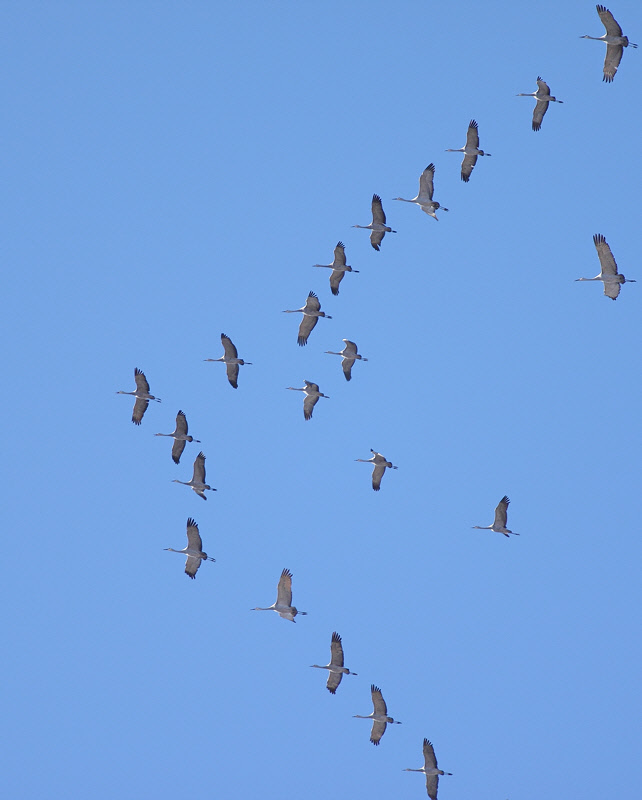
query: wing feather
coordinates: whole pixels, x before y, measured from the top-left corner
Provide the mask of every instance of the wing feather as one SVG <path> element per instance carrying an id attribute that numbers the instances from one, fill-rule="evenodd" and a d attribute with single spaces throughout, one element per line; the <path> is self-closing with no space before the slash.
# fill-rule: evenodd
<path id="1" fill-rule="evenodd" d="M 507 509 L 510 502 L 509 498 L 506 496 L 504 496 L 497 506 L 495 510 L 495 514 L 494 527 L 507 527 Z"/>
<path id="2" fill-rule="evenodd" d="M 304 307 L 306 311 L 310 311 L 317 312 L 320 310 L 320 302 L 317 295 L 313 292 L 310 292 L 307 299 Z"/>
<path id="3" fill-rule="evenodd" d="M 312 417 L 314 407 L 320 398 L 317 396 L 306 395 L 303 406 L 303 411 L 305 420 L 310 420 Z"/>
<path id="4" fill-rule="evenodd" d="M 188 425 L 185 414 L 180 409 L 176 417 L 176 433 L 182 435 L 187 435 L 188 431 Z"/>
<path id="5" fill-rule="evenodd" d="M 375 465 L 372 475 L 372 487 L 374 491 L 380 491 L 381 481 L 386 469 L 386 467 L 382 465 Z"/>
<path id="6" fill-rule="evenodd" d="M 384 721 L 375 720 L 372 726 L 370 740 L 375 746 L 378 746 L 383 735 L 384 735 L 387 725 L 388 724 Z"/>
<path id="7" fill-rule="evenodd" d="M 377 715 L 388 715 L 387 707 L 382 695 L 380 688 L 374 685 L 371 685 L 371 692 L 372 700 L 374 708 L 374 713 Z"/>
<path id="8" fill-rule="evenodd" d="M 344 665 L 344 656 L 341 636 L 334 631 L 331 638 L 331 665 L 343 667 Z"/>
<path id="9" fill-rule="evenodd" d="M 239 365 L 234 363 L 227 363 L 226 366 L 226 371 L 228 380 L 232 387 L 236 389 L 238 386 Z"/>
<path id="10" fill-rule="evenodd" d="M 601 234 L 596 234 L 593 238 L 600 262 L 602 274 L 616 276 L 618 273 L 617 265 L 610 248 L 603 235 Z"/>
<path id="11" fill-rule="evenodd" d="M 237 349 L 230 338 L 222 332 L 221 337 L 221 341 L 223 345 L 226 358 L 238 358 L 238 353 Z"/>
<path id="12" fill-rule="evenodd" d="M 201 559 L 190 555 L 187 557 L 185 567 L 185 572 L 191 579 L 195 579 L 196 575 L 201 563 Z"/>
<path id="13" fill-rule="evenodd" d="M 466 148 L 471 147 L 472 148 L 479 149 L 479 145 L 478 124 L 474 119 L 470 121 L 469 126 L 467 132 L 467 137 Z"/>
<path id="14" fill-rule="evenodd" d="M 332 293 L 335 296 L 339 294 L 339 286 L 344 276 L 345 272 L 342 270 L 333 270 L 330 276 L 330 285 Z"/>
<path id="15" fill-rule="evenodd" d="M 419 180 L 419 197 L 427 197 L 431 202 L 432 200 L 434 192 L 434 180 L 435 166 L 432 162 L 422 173 Z"/>
<path id="16" fill-rule="evenodd" d="M 614 18 L 611 12 L 607 8 L 602 5 L 597 5 L 596 8 L 599 16 L 606 30 L 607 35 L 614 36 L 622 36 L 622 29 L 621 27 Z"/>
<path id="17" fill-rule="evenodd" d="M 188 518 L 187 523 L 187 531 L 188 547 L 190 550 L 194 550 L 202 552 L 202 541 L 197 523 L 195 522 L 193 518 Z"/>
<path id="18" fill-rule="evenodd" d="M 343 675 L 340 673 L 330 672 L 327 680 L 326 687 L 331 694 L 335 694 L 337 689 L 341 682 Z"/>
<path id="19" fill-rule="evenodd" d="M 352 358 L 346 358 L 344 357 L 342 361 L 342 367 L 344 375 L 347 381 L 351 381 L 351 371 L 356 359 Z"/>
<path id="20" fill-rule="evenodd" d="M 377 231 L 373 230 L 370 235 L 370 241 L 372 246 L 375 250 L 380 251 L 380 246 L 382 241 L 385 236 L 385 231 Z"/>
<path id="21" fill-rule="evenodd" d="M 423 742 L 423 747 L 424 765 L 426 769 L 433 768 L 437 768 L 437 762 L 433 746 L 430 741 L 425 738 Z"/>
<path id="22" fill-rule="evenodd" d="M 478 155 L 472 155 L 466 154 L 463 159 L 461 165 L 461 180 L 465 182 L 469 182 L 470 176 L 476 164 L 478 159 Z"/>
<path id="23" fill-rule="evenodd" d="M 149 394 L 149 384 L 144 373 L 139 369 L 135 367 L 135 381 L 138 391 Z"/>
<path id="24" fill-rule="evenodd" d="M 334 250 L 334 258 L 333 265 L 345 266 L 346 264 L 345 247 L 343 243 L 339 241 L 336 246 Z"/>

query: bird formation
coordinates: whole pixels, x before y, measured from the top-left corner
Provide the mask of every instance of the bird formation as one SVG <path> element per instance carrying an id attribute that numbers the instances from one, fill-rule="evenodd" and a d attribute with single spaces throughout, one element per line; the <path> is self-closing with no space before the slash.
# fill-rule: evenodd
<path id="1" fill-rule="evenodd" d="M 604 42 L 608 45 L 603 69 L 603 81 L 612 82 L 622 59 L 624 46 L 638 47 L 629 41 L 609 10 L 597 4 L 597 12 L 607 32 L 602 37 L 582 36 Z M 578 278 L 577 281 L 602 281 L 606 297 L 616 300 L 622 284 L 635 281 L 620 274 L 608 243 L 602 234 L 595 234 L 593 239 L 600 263 L 600 273 L 594 278 Z M 342 638 L 335 630 L 330 639 L 330 662 L 325 665 L 312 664 L 313 668 L 328 670 L 326 689 L 334 696 L 344 677 L 358 675 L 345 666 Z M 292 604 L 292 572 L 284 567 L 278 581 L 276 601 L 269 607 L 256 607 L 250 610 L 274 611 L 283 619 L 296 623 L 296 617 L 308 615 Z M 216 561 L 204 552 L 198 524 L 190 515 L 187 520 L 187 546 L 180 550 L 164 549 L 186 555 L 185 573 L 193 580 L 203 561 Z M 370 742 L 378 747 L 389 724 L 402 724 L 390 716 L 380 688 L 373 683 L 370 688 L 373 711 L 367 715 L 354 715 L 355 718 L 372 720 Z M 431 162 L 419 176 L 419 192 L 412 200 L 397 196 L 395 200 L 414 204 L 437 221 L 436 210 L 449 211 L 434 200 L 435 164 Z M 445 151 L 462 153 L 461 180 L 468 183 L 479 158 L 492 155 L 479 148 L 479 127 L 476 119 L 470 119 L 464 147 Z M 301 308 L 282 312 L 302 314 L 296 344 L 305 346 L 320 317 L 333 319 L 322 310 L 318 295 L 312 290 Z M 160 398 L 153 396 L 145 374 L 136 367 L 134 374 L 136 390 L 116 392 L 136 397 L 131 421 L 140 427 L 150 401 L 161 402 Z M 379 253 L 386 233 L 398 233 L 387 224 L 381 197 L 374 193 L 371 205 L 372 223 L 352 227 L 370 230 L 370 245 Z M 406 771 L 424 773 L 428 797 L 436 800 L 440 776 L 452 774 L 439 770 L 433 744 L 425 737 L 423 743 L 424 766 Z M 345 245 L 338 240 L 331 264 L 313 264 L 317 268 L 330 269 L 330 289 L 333 296 L 339 296 L 339 287 L 346 272 L 360 272 L 347 264 Z M 563 103 L 551 94 L 548 84 L 538 75 L 536 92 L 518 94 L 536 99 L 532 120 L 532 131 L 540 131 L 543 119 L 551 103 Z M 221 334 L 224 356 L 203 361 L 225 363 L 228 382 L 237 390 L 240 366 L 252 364 L 239 358 L 237 349 L 229 336 Z M 187 443 L 201 442 L 188 434 L 188 424 L 184 411 L 178 410 L 174 432 L 154 434 L 173 438 L 171 458 L 178 465 Z M 206 482 L 205 455 L 201 450 L 194 460 L 192 479 L 188 481 L 172 480 L 190 487 L 202 500 L 207 500 L 205 491 L 217 491 Z M 509 538 L 518 534 L 507 527 L 508 496 L 504 495 L 496 506 L 493 524 L 486 526 L 475 525 L 473 529 L 493 531 Z M 286 387 L 304 393 L 303 410 L 304 420 L 309 421 L 320 398 L 330 399 L 314 382 L 304 379 L 304 387 Z M 373 464 L 372 489 L 379 493 L 386 469 L 399 469 L 382 454 L 372 449 L 370 459 L 356 458 L 357 462 Z M 342 351 L 324 351 L 342 358 L 342 371 L 347 382 L 351 381 L 354 362 L 369 360 L 358 353 L 356 342 L 343 338 L 345 346 Z"/>

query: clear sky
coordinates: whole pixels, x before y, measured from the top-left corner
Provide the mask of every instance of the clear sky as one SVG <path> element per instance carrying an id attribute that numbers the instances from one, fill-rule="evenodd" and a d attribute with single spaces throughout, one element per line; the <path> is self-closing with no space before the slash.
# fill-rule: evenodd
<path id="1" fill-rule="evenodd" d="M 578 38 L 604 32 L 592 2 L 294 2 L 25 2 L 2 6 L 3 354 L 5 412 L 2 706 L 4 763 L 0 791 L 7 799 L 126 799 L 426 797 L 423 778 L 401 770 L 422 765 L 422 738 L 432 739 L 441 767 L 455 775 L 441 780 L 440 800 L 635 797 L 639 796 L 640 530 L 642 231 L 639 220 L 641 50 L 628 49 L 612 85 L 601 82 L 605 45 Z M 625 276 L 637 279 L 612 303 L 597 283 L 573 283 L 599 273 L 593 234 L 604 233 Z M 213 563 L 203 564 L 194 582 L 185 577 L 182 557 L 162 549 L 184 547 L 186 517 L 195 517 Z M 309 613 L 295 624 L 249 608 L 271 605 L 282 568 L 294 573 L 294 604 Z M 436 163 L 435 198 L 450 209 L 437 222 L 394 196 L 415 197 L 419 175 L 430 161 Z M 332 697 L 314 663 L 326 663 L 334 630 L 342 634 L 350 676 Z M 369 743 L 370 723 L 350 717 L 371 712 L 370 683 L 379 684 L 395 719 L 377 749 Z M 301 306 L 312 289 L 333 320 L 320 320 L 305 349 L 295 344 L 299 318 L 280 311 Z M 355 224 L 367 225 L 374 192 L 380 194 L 392 228 L 378 254 Z M 460 182 L 460 154 L 470 118 L 476 118 L 484 150 L 468 185 Z M 151 404 L 140 428 L 131 422 L 133 372 L 142 368 L 161 404 Z M 316 263 L 328 263 L 339 239 L 358 275 L 346 275 L 337 298 Z M 231 388 L 219 363 L 223 331 L 253 365 L 241 368 L 238 391 Z M 179 467 L 171 461 L 168 433 L 180 408 L 201 445 L 188 444 Z M 565 104 L 551 106 L 538 133 L 531 131 L 532 98 L 539 74 Z M 202 446 L 212 487 L 207 503 L 171 479 L 187 480 Z M 610 7 L 626 33 L 642 45 L 642 6 L 623 0 Z M 367 358 L 347 384 L 334 355 L 351 338 Z M 489 524 L 501 496 L 509 495 L 511 538 L 470 527 Z M 304 422 L 301 395 L 284 389 L 314 380 L 327 395 Z M 375 494 L 370 486 L 370 447 L 398 465 Z"/>

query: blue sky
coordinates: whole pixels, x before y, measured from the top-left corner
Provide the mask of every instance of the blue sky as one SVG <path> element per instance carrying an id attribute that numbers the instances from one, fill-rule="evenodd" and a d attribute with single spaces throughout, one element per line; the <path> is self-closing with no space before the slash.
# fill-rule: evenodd
<path id="1" fill-rule="evenodd" d="M 440 781 L 441 800 L 533 800 L 546 795 L 636 797 L 639 781 L 640 354 L 640 285 L 626 285 L 614 304 L 596 283 L 573 283 L 600 270 L 591 236 L 603 232 L 624 275 L 642 280 L 637 137 L 642 52 L 627 49 L 613 85 L 602 83 L 603 45 L 578 38 L 604 32 L 592 3 L 485 5 L 357 1 L 346 3 L 17 2 L 2 7 L 4 337 L 6 447 L 3 590 L 4 796 L 26 798 L 226 798 L 425 797 L 424 780 L 401 769 L 420 766 L 422 738 L 433 741 L 441 767 L 455 774 Z M 207 552 L 217 559 L 188 581 L 181 558 L 162 549 L 184 547 L 187 516 L 197 519 Z M 294 603 L 309 613 L 295 624 L 248 609 L 271 604 L 282 568 L 294 573 Z M 437 222 L 394 196 L 414 197 L 420 173 L 430 161 L 436 164 L 436 199 L 451 210 Z M 371 712 L 369 684 L 379 684 L 395 719 L 378 749 L 368 742 L 370 724 L 350 717 Z M 332 697 L 314 663 L 326 663 L 333 630 L 342 634 L 350 677 Z M 305 349 L 295 345 L 299 318 L 280 311 L 301 306 L 312 289 L 333 320 L 320 320 Z M 367 224 L 374 192 L 380 194 L 393 229 L 377 254 L 354 223 Z M 468 185 L 459 180 L 459 154 L 471 117 L 491 158 L 480 159 Z M 152 404 L 139 429 L 129 419 L 134 367 L 143 369 L 162 404 Z M 202 445 L 188 444 L 179 467 L 172 464 L 170 442 L 151 434 L 170 431 L 179 408 Z M 339 239 L 358 275 L 347 275 L 336 298 L 322 269 Z M 205 451 L 212 493 L 206 503 L 171 479 L 188 480 L 199 446 Z M 563 104 L 550 107 L 539 133 L 531 132 L 532 92 L 540 74 Z M 233 391 L 219 363 L 223 331 L 249 362 Z M 501 495 L 510 495 L 509 526 L 522 535 L 509 539 L 470 526 L 488 524 Z M 610 6 L 629 37 L 642 45 L 642 9 L 632 1 Z M 314 380 L 328 396 L 305 423 L 299 396 L 284 389 Z M 399 465 L 373 493 L 366 459 L 372 447 Z M 346 337 L 368 358 L 346 383 L 336 356 Z"/>

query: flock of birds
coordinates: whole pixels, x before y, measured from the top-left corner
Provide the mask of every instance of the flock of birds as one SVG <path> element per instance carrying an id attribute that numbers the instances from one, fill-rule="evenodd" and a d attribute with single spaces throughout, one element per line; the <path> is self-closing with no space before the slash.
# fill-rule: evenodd
<path id="1" fill-rule="evenodd" d="M 603 70 L 603 81 L 612 82 L 621 61 L 624 47 L 638 47 L 628 41 L 610 11 L 600 4 L 596 10 L 607 32 L 602 37 L 581 37 L 606 42 L 607 48 Z M 603 234 L 595 234 L 594 241 L 601 267 L 599 274 L 593 278 L 578 278 L 577 281 L 601 281 L 604 285 L 604 294 L 615 301 L 624 282 L 634 282 L 619 274 L 616 262 Z M 216 560 L 205 553 L 198 525 L 191 515 L 187 520 L 187 545 L 182 549 L 164 548 L 186 556 L 185 573 L 194 580 L 202 562 Z M 286 567 L 279 578 L 275 603 L 267 607 L 254 607 L 253 611 L 273 611 L 284 619 L 295 622 L 298 615 L 308 615 L 292 604 L 292 572 Z M 335 631 L 331 635 L 329 664 L 310 666 L 328 671 L 326 687 L 334 696 L 344 675 L 357 675 L 344 665 L 342 637 Z M 357 718 L 373 720 L 369 741 L 378 746 L 389 724 L 402 724 L 388 715 L 387 706 L 379 687 L 371 684 L 373 711 L 367 715 L 353 715 Z M 436 210 L 449 211 L 433 199 L 435 166 L 431 162 L 420 175 L 418 195 L 411 199 L 399 197 L 393 199 L 418 205 L 422 211 L 437 220 Z M 317 295 L 311 290 L 303 307 L 282 312 L 302 314 L 297 337 L 298 346 L 305 346 L 320 317 L 331 319 L 322 309 Z M 465 146 L 445 152 L 462 152 L 461 180 L 468 183 L 479 157 L 492 155 L 480 149 L 478 124 L 473 118 L 469 123 Z M 150 393 L 150 386 L 144 373 L 137 367 L 134 372 L 136 390 L 116 392 L 136 397 L 131 420 L 139 426 L 151 401 L 161 403 L 160 399 Z M 423 739 L 424 766 L 406 771 L 424 773 L 428 797 L 436 800 L 440 775 L 452 775 L 438 768 L 434 747 L 428 739 Z M 396 233 L 387 223 L 381 197 L 374 193 L 371 206 L 372 223 L 352 227 L 370 230 L 370 243 L 379 252 L 386 233 Z M 225 363 L 229 384 L 237 390 L 240 366 L 252 364 L 239 358 L 237 349 L 228 335 L 220 334 L 224 352 L 222 357 L 204 361 Z M 536 92 L 516 95 L 533 97 L 536 101 L 532 119 L 532 131 L 539 131 L 550 103 L 563 103 L 551 95 L 549 85 L 538 76 Z M 332 263 L 312 266 L 331 270 L 329 282 L 332 294 L 336 296 L 345 273 L 358 271 L 347 264 L 344 244 L 340 241 L 336 244 Z M 171 457 L 178 465 L 187 443 L 201 442 L 189 435 L 186 415 L 179 409 L 173 432 L 154 435 L 173 438 Z M 205 455 L 201 450 L 195 458 L 191 481 L 175 481 L 188 486 L 202 499 L 207 500 L 205 491 L 217 491 L 206 482 Z M 346 381 L 352 380 L 352 368 L 357 360 L 367 362 L 367 358 L 361 355 L 355 342 L 343 338 L 345 346 L 341 351 L 324 351 L 342 357 L 342 369 Z M 303 411 L 305 421 L 310 420 L 319 398 L 328 398 L 313 381 L 304 380 L 304 387 L 287 387 L 287 390 L 304 392 Z M 508 496 L 503 496 L 496 507 L 493 524 L 473 528 L 500 533 L 506 537 L 518 534 L 507 527 Z M 399 469 L 379 453 L 371 449 L 372 457 L 355 461 L 373 465 L 372 489 L 379 492 L 386 469 Z"/>

